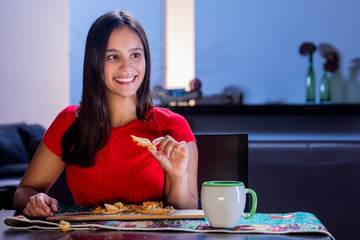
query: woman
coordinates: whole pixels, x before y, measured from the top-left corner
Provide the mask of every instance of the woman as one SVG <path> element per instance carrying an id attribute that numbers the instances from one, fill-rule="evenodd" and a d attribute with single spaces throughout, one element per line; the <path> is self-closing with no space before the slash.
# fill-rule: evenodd
<path id="1" fill-rule="evenodd" d="M 81 106 L 68 106 L 58 115 L 45 134 L 41 143 L 14 195 L 14 206 L 30 218 L 39 218 L 51 216 L 58 206 L 57 200 L 46 194 L 66 166 L 68 186 L 77 205 L 99 206 L 105 203 L 114 203 L 118 201 L 129 203 L 140 203 L 144 201 L 162 201 L 177 208 L 197 208 L 198 199 L 197 186 L 197 149 L 194 136 L 184 118 L 168 110 L 152 106 L 150 94 L 150 58 L 149 47 L 146 35 L 140 23 L 128 12 L 115 11 L 106 14 L 97 19 L 90 29 L 87 38 L 84 61 L 83 88 Z M 132 141 L 131 135 L 151 139 L 156 146 L 157 150 L 142 148 Z"/>

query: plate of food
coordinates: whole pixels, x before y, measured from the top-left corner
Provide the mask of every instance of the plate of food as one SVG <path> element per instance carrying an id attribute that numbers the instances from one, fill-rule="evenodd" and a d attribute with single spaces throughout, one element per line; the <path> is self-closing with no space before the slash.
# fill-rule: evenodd
<path id="1" fill-rule="evenodd" d="M 205 218 L 203 210 L 199 209 L 175 209 L 171 206 L 164 206 L 162 202 L 144 202 L 141 204 L 126 204 L 119 202 L 112 204 L 105 204 L 102 206 L 94 207 L 91 211 L 81 212 L 70 212 L 56 213 L 52 216 L 46 218 L 46 220 L 51 221 L 59 221 L 63 220 L 68 221 L 87 221 L 110 220 L 134 220 L 157 219 L 200 219 Z"/>

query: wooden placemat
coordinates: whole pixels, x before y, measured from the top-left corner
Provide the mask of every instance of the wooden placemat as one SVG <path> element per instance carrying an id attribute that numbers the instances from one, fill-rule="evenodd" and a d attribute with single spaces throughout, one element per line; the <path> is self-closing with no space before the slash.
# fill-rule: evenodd
<path id="1" fill-rule="evenodd" d="M 146 214 L 136 213 L 130 213 L 128 212 L 120 214 L 102 214 L 92 213 L 91 211 L 85 212 L 71 212 L 57 213 L 50 217 L 45 218 L 48 221 L 58 221 L 62 220 L 71 221 L 96 221 L 119 220 L 129 220 L 162 219 L 200 219 L 205 217 L 203 210 L 195 210 L 186 209 L 182 210 L 176 210 L 172 213 L 170 213 L 159 215 Z"/>

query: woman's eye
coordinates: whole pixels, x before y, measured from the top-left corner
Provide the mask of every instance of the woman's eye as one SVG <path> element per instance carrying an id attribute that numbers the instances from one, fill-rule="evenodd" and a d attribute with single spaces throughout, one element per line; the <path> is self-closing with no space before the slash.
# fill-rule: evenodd
<path id="1" fill-rule="evenodd" d="M 138 58 L 142 56 L 141 55 L 140 53 L 134 53 L 133 56 L 134 58 Z"/>
<path id="2" fill-rule="evenodd" d="M 116 55 L 108 55 L 107 58 L 109 60 L 114 60 L 118 59 L 118 56 Z"/>

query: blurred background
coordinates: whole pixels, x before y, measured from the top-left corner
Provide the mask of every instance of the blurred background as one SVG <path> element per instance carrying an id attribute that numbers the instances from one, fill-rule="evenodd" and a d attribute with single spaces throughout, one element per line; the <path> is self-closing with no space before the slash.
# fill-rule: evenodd
<path id="1" fill-rule="evenodd" d="M 330 75 L 333 86 L 333 103 L 359 103 L 360 89 L 359 83 L 360 33 L 356 28 L 360 21 L 360 0 L 251 0 L 195 0 L 185 2 L 193 5 L 194 40 L 195 76 L 202 82 L 201 92 L 204 97 L 237 91 L 243 93 L 243 104 L 251 105 L 276 104 L 306 104 L 305 91 L 305 78 L 309 64 L 308 57 L 300 55 L 299 48 L 303 42 L 313 42 L 318 48 L 314 53 L 314 66 L 317 88 L 323 73 L 324 58 L 320 46 L 336 51 L 341 59 L 338 71 Z M 47 127 L 61 110 L 69 104 L 78 104 L 81 97 L 83 56 L 87 32 L 94 20 L 101 15 L 113 9 L 130 11 L 138 18 L 144 27 L 150 42 L 152 62 L 152 86 L 164 86 L 164 13 L 165 0 L 105 0 L 101 1 L 69 0 L 31 0 L 0 0 L 0 50 L 1 54 L 0 65 L 0 123 L 18 122 L 39 123 Z M 188 87 L 191 78 L 182 80 L 184 88 Z M 189 16 L 184 12 L 181 16 L 186 20 Z"/>

